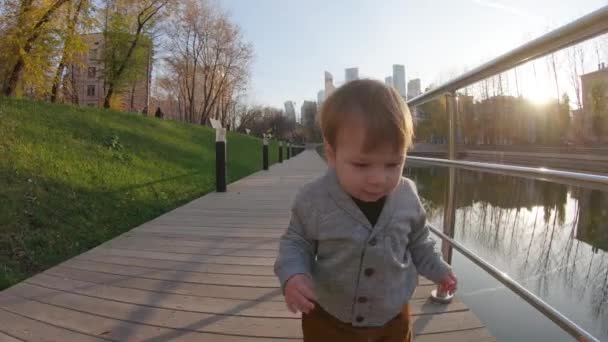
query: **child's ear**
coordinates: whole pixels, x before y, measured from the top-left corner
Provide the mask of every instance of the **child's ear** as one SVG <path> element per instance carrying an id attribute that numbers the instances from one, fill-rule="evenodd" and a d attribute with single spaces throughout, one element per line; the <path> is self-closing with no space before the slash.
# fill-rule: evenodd
<path id="1" fill-rule="evenodd" d="M 330 144 L 326 141 L 324 143 L 324 147 L 325 153 L 329 167 L 335 167 L 335 151 Z"/>

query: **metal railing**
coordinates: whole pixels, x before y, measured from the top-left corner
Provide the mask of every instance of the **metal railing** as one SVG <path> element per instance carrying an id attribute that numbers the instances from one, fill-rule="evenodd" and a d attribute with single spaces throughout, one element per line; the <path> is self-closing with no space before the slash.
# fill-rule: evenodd
<path id="1" fill-rule="evenodd" d="M 455 116 L 458 109 L 456 91 L 480 81 L 530 61 L 540 58 L 556 51 L 595 37 L 608 32 L 608 5 L 504 54 L 454 79 L 408 101 L 409 107 L 414 107 L 430 101 L 439 96 L 445 95 L 448 101 L 447 111 L 449 123 L 449 160 L 432 158 L 411 157 L 409 158 L 447 164 L 498 169 L 521 172 L 528 172 L 563 178 L 608 184 L 608 177 L 604 176 L 574 172 L 475 162 L 455 161 Z M 457 250 L 510 289 L 517 295 L 533 306 L 574 338 L 580 341 L 600 341 L 558 311 L 503 273 L 436 228 L 431 227 L 431 231 L 443 239 L 445 243 Z M 448 203 L 449 209 L 444 224 L 444 231 L 453 231 L 453 221 L 454 209 L 453 204 Z M 449 191 L 454 192 L 453 180 L 451 178 Z"/>
<path id="2" fill-rule="evenodd" d="M 599 342 L 599 340 L 587 332 L 557 310 L 548 304 L 521 285 L 514 281 L 509 276 L 470 251 L 465 247 L 434 227 L 429 226 L 430 230 L 470 260 L 492 276 L 538 310 L 545 316 L 551 320 L 568 333 L 579 341 L 595 341 Z"/>
<path id="3" fill-rule="evenodd" d="M 540 179 L 545 178 L 549 180 L 558 179 L 568 179 L 586 182 L 599 183 L 599 184 L 608 185 L 608 176 L 602 175 L 577 172 L 545 168 L 539 168 L 515 165 L 501 164 L 469 161 L 453 160 L 438 158 L 433 158 L 412 156 L 408 156 L 407 160 L 412 160 L 448 166 L 464 166 L 479 169 L 490 169 L 494 170 L 537 175 Z"/>

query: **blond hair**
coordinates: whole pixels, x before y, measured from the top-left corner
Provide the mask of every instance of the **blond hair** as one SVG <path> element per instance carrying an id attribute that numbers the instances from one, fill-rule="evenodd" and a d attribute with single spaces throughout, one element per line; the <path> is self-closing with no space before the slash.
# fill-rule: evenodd
<path id="1" fill-rule="evenodd" d="M 319 118 L 319 123 L 325 140 L 334 150 L 336 146 L 336 138 L 342 124 L 356 116 L 363 119 L 367 131 L 364 144 L 364 149 L 367 153 L 380 145 L 386 143 L 391 143 L 397 151 L 406 151 L 411 147 L 414 133 L 411 114 L 406 103 L 394 88 L 389 87 L 378 81 L 366 79 L 350 81 L 339 88 L 329 96 L 323 104 Z"/>

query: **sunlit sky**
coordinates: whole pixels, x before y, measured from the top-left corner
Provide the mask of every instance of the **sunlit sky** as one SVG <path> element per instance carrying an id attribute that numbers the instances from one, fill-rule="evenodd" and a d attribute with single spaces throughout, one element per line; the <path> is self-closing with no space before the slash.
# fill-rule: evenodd
<path id="1" fill-rule="evenodd" d="M 242 28 L 245 39 L 253 44 L 256 55 L 252 73 L 252 82 L 248 96 L 249 102 L 282 107 L 285 100 L 294 100 L 298 109 L 304 100 L 316 100 L 316 94 L 323 86 L 323 72 L 327 70 L 333 74 L 335 83 L 340 84 L 344 79 L 344 68 L 359 67 L 360 76 L 381 79 L 391 74 L 392 64 L 405 64 L 407 79 L 421 78 L 423 88 L 430 84 L 443 82 L 469 68 L 474 67 L 531 39 L 606 5 L 606 0 L 553 1 L 549 0 L 524 1 L 520 0 L 451 0 L 419 1 L 395 0 L 310 0 L 306 1 L 284 0 L 214 0 L 231 14 L 232 19 Z M 539 101 L 555 94 L 554 89 L 549 89 L 549 82 L 541 84 L 526 84 L 534 100 Z"/>

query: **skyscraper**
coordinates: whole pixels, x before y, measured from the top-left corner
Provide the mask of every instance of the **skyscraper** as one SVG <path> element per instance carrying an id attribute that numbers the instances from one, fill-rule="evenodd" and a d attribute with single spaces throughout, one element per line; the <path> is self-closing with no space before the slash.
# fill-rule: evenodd
<path id="1" fill-rule="evenodd" d="M 393 75 L 392 77 L 393 81 L 393 85 L 401 96 L 405 99 L 407 94 L 406 93 L 405 69 L 403 65 L 394 64 L 393 67 Z"/>
<path id="2" fill-rule="evenodd" d="M 325 99 L 325 94 L 324 90 L 319 90 L 317 94 L 317 104 L 319 107 L 321 106 Z"/>
<path id="3" fill-rule="evenodd" d="M 359 78 L 359 72 L 358 68 L 354 67 L 355 68 L 349 68 L 345 69 L 345 83 L 360 79 Z"/>
<path id="4" fill-rule="evenodd" d="M 290 120 L 295 122 L 296 121 L 295 104 L 293 101 L 287 101 L 284 103 L 285 109 L 285 116 Z"/>
<path id="5" fill-rule="evenodd" d="M 327 71 L 325 71 L 324 78 L 325 78 L 324 83 L 324 92 L 325 98 L 329 97 L 331 94 L 335 89 L 335 87 L 333 83 L 333 75 Z"/>
<path id="6" fill-rule="evenodd" d="M 413 79 L 408 82 L 408 86 L 407 91 L 408 100 L 412 98 L 416 97 L 422 94 L 421 87 L 421 83 L 420 79 Z"/>
<path id="7" fill-rule="evenodd" d="M 317 112 L 317 105 L 318 104 L 313 101 L 304 101 L 301 107 L 301 121 L 302 125 L 311 127 L 315 125 Z"/>
<path id="8" fill-rule="evenodd" d="M 389 77 L 385 77 L 385 84 L 388 86 L 393 86 L 393 77 L 391 76 L 387 76 Z"/>

